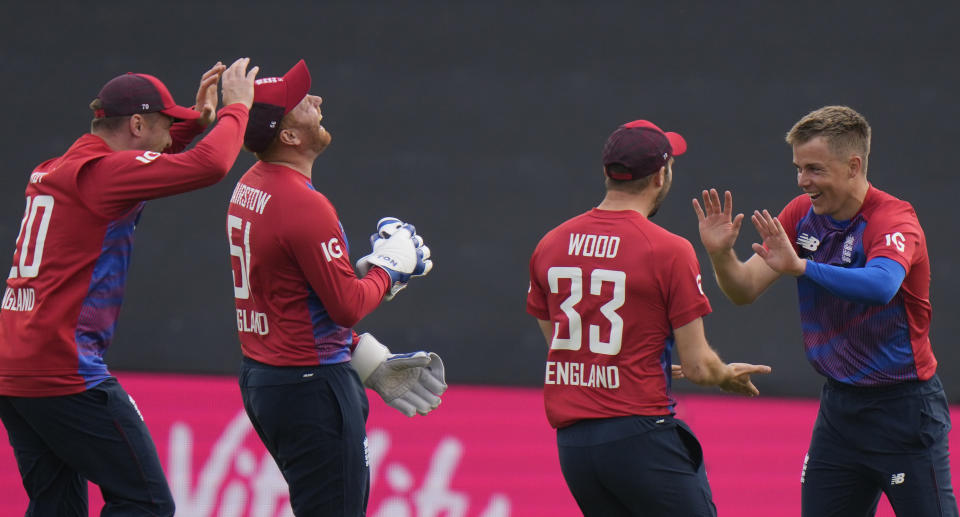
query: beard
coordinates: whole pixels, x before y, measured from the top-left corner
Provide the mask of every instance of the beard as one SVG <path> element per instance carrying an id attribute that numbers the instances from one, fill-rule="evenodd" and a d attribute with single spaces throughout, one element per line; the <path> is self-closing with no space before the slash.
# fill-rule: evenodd
<path id="1" fill-rule="evenodd" d="M 654 200 L 652 208 L 647 216 L 648 219 L 653 218 L 657 213 L 669 190 L 672 183 L 672 179 L 667 182 L 659 192 Z"/>

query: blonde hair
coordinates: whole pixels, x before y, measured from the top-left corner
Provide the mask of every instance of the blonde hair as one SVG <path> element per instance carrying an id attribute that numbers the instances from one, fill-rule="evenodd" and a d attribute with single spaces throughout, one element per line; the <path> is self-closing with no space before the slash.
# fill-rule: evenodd
<path id="1" fill-rule="evenodd" d="M 834 154 L 841 157 L 857 154 L 861 156 L 863 164 L 862 169 L 866 174 L 868 156 L 870 151 L 871 129 L 866 119 L 858 112 L 847 106 L 825 106 L 809 113 L 798 121 L 786 135 L 785 139 L 787 143 L 793 146 L 802 145 L 817 137 L 823 137 Z"/>

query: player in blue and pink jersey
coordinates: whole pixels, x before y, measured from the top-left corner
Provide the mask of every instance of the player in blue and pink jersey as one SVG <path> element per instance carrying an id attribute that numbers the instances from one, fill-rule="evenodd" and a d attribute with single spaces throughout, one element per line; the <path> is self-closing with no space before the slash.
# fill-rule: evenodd
<path id="1" fill-rule="evenodd" d="M 178 106 L 162 82 L 147 74 L 125 74 L 109 81 L 91 104 L 94 114 L 90 133 L 79 138 L 63 155 L 40 164 L 30 175 L 25 193 L 26 207 L 0 311 L 0 416 L 7 430 L 30 501 L 27 515 L 88 515 L 87 480 L 100 486 L 105 502 L 101 515 L 174 515 L 174 503 L 153 443 L 135 404 L 108 370 L 104 358 L 114 336 L 133 245 L 133 233 L 145 201 L 213 185 L 227 174 L 239 153 L 253 95 L 255 68 L 247 73 L 248 59 L 240 59 L 227 68 L 219 62 L 202 76 L 195 110 Z M 217 84 L 222 80 L 224 107 L 219 113 L 220 123 L 190 151 L 180 152 L 217 117 Z"/>
<path id="2" fill-rule="evenodd" d="M 442 360 L 433 353 L 392 354 L 370 334 L 358 335 L 351 327 L 406 285 L 410 277 L 426 275 L 432 266 L 428 249 L 413 227 L 394 219 L 382 220 L 372 241 L 374 252 L 358 261 L 363 278 L 358 278 L 350 261 L 347 239 L 332 203 L 312 186 L 313 163 L 332 141 L 322 124 L 321 97 L 308 94 L 312 79 L 302 59 L 283 76 L 258 79 L 244 145 L 259 159 L 239 180 L 229 203 L 226 227 L 232 261 L 237 324 L 243 359 L 239 381 L 244 407 L 254 428 L 288 482 L 292 509 L 297 516 L 364 516 L 370 483 L 365 424 L 369 405 L 363 385 L 376 389 L 387 403 L 409 416 L 426 414 L 436 408 L 446 387 Z"/>
<path id="3" fill-rule="evenodd" d="M 948 444 L 949 410 L 928 335 L 931 315 L 929 296 L 930 266 L 925 237 L 912 206 L 872 186 L 866 178 L 871 132 L 865 117 L 846 106 L 827 106 L 804 116 L 787 134 L 802 194 L 789 202 L 776 218 L 767 211 L 755 211 L 751 218 L 764 243 L 752 245 L 756 255 L 741 263 L 733 249 L 744 214 L 732 215 L 732 195 L 727 191 L 722 203 L 716 190 L 703 191 L 704 208 L 694 199 L 702 242 L 710 255 L 721 289 L 737 304 L 751 303 L 781 275 L 797 277 L 802 334 L 807 359 L 827 380 L 802 475 L 802 515 L 811 517 L 874 515 L 882 491 L 899 516 L 956 516 L 958 511 L 951 481 Z"/>
<path id="4" fill-rule="evenodd" d="M 673 417 L 675 403 L 670 394 L 673 350 L 679 355 L 683 375 L 699 385 L 718 385 L 724 390 L 752 396 L 759 393 L 749 375 L 769 372 L 771 368 L 740 363 L 724 364 L 706 341 L 702 319 L 712 309 L 700 286 L 700 269 L 691 243 L 649 221 L 665 198 L 672 181 L 674 157 L 686 152 L 686 142 L 678 133 L 665 133 L 648 121 L 633 121 L 615 130 L 602 151 L 607 193 L 599 206 L 554 228 L 540 241 L 531 258 L 527 311 L 537 319 L 549 348 L 545 369 L 544 396 L 547 419 L 556 430 L 560 462 L 564 477 L 584 516 L 610 517 L 638 515 L 699 517 L 716 515 L 698 441 L 686 424 Z"/>

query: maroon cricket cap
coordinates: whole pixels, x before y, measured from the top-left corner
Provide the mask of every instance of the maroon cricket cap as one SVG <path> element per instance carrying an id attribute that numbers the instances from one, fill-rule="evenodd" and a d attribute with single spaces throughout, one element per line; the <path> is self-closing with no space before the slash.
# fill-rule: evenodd
<path id="1" fill-rule="evenodd" d="M 131 72 L 117 77 L 106 83 L 100 91 L 97 97 L 101 103 L 101 108 L 94 111 L 95 118 L 122 116 L 144 113 L 160 112 L 176 119 L 193 120 L 200 117 L 201 113 L 195 110 L 177 105 L 165 85 L 156 77 L 146 74 L 140 74 Z"/>
<path id="2" fill-rule="evenodd" d="M 671 156 L 677 156 L 686 152 L 687 148 L 685 139 L 677 133 L 663 131 L 651 122 L 644 120 L 636 120 L 622 125 L 610 135 L 603 149 L 602 158 L 605 169 L 612 164 L 619 164 L 630 172 L 607 172 L 608 177 L 618 180 L 629 180 L 643 178 L 660 170 Z"/>
<path id="3" fill-rule="evenodd" d="M 267 148 L 277 133 L 281 119 L 302 101 L 309 91 L 311 84 L 311 77 L 304 60 L 300 59 L 283 77 L 270 77 L 260 78 L 255 81 L 254 101 L 249 113 L 249 118 L 244 137 L 244 144 L 251 152 L 261 152 Z"/>

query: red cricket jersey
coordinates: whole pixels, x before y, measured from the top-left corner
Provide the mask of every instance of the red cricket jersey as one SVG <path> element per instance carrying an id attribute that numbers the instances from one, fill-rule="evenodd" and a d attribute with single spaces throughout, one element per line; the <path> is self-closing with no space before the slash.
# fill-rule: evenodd
<path id="1" fill-rule="evenodd" d="M 388 274 L 378 267 L 372 268 L 364 278 L 358 279 L 348 256 L 348 244 L 334 208 L 327 198 L 314 189 L 309 179 L 297 171 L 282 165 L 258 162 L 238 181 L 229 205 L 226 228 L 231 252 L 238 333 L 244 355 L 260 362 L 277 366 L 302 366 L 348 362 L 356 336 L 351 327 L 378 306 L 391 283 Z"/>
<path id="2" fill-rule="evenodd" d="M 137 150 L 115 152 L 99 136 L 84 134 L 62 156 L 44 162 L 31 173 L 25 192 L 26 206 L 0 312 L 0 395 L 31 397 L 67 395 L 84 391 L 111 376 L 103 359 L 113 337 L 122 301 L 133 242 L 133 233 L 143 207 L 143 201 L 189 191 L 216 183 L 227 174 L 240 150 L 248 113 L 241 103 L 222 108 L 217 125 L 194 149 L 176 154 Z M 181 151 L 203 129 L 192 121 L 172 126 L 173 147 L 167 151 Z"/>
<path id="3" fill-rule="evenodd" d="M 562 428 L 584 419 L 637 415 L 672 415 L 674 402 L 670 396 L 673 330 L 709 313 L 711 308 L 701 288 L 700 268 L 692 245 L 685 239 L 669 232 L 632 210 L 612 211 L 594 209 L 565 222 L 551 231 L 540 241 L 530 261 L 530 285 L 527 302 L 527 312 L 539 319 L 552 322 L 554 331 L 546 362 L 544 395 L 547 418 L 553 427 Z"/>

